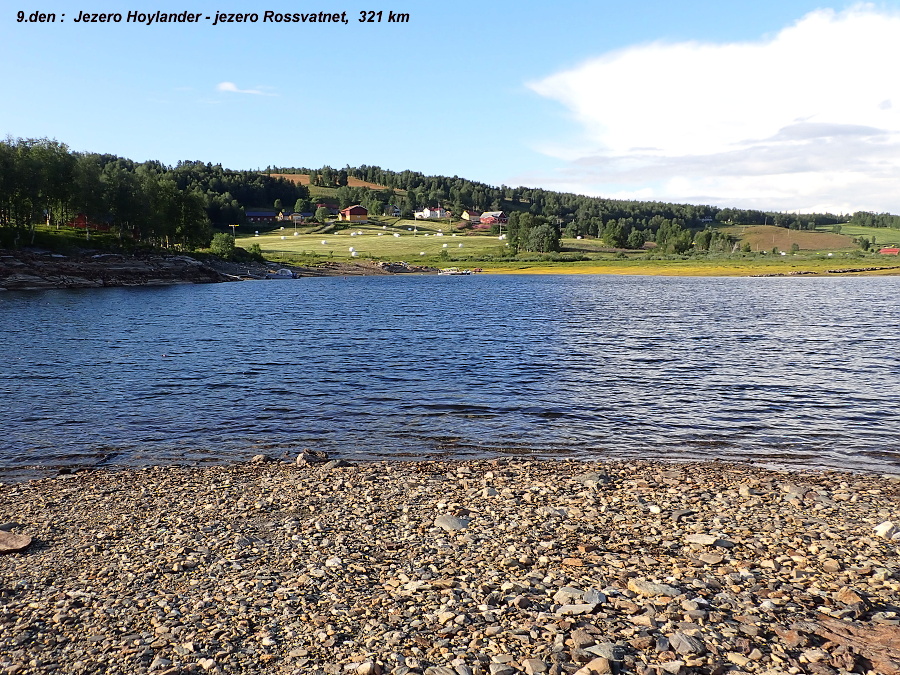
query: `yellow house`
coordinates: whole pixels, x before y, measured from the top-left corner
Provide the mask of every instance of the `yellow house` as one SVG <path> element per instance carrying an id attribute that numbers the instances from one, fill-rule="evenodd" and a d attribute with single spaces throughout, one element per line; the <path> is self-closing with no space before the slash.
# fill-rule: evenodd
<path id="1" fill-rule="evenodd" d="M 344 209 L 339 212 L 339 221 L 344 221 L 354 223 L 364 223 L 368 222 L 368 211 L 366 208 L 359 205 L 355 205 Z"/>

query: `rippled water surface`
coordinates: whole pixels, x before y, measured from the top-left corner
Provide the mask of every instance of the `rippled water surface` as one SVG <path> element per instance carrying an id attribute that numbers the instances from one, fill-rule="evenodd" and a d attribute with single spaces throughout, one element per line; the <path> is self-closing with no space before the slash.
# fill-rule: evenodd
<path id="1" fill-rule="evenodd" d="M 0 426 L 0 474 L 23 477 L 43 468 L 242 460 L 260 451 L 278 457 L 307 446 L 354 458 L 482 456 L 499 452 L 543 456 L 745 460 L 787 466 L 900 472 L 900 357 L 897 352 L 900 278 L 682 278 L 587 276 L 480 276 L 466 277 L 363 277 L 148 288 L 0 294 Z"/>

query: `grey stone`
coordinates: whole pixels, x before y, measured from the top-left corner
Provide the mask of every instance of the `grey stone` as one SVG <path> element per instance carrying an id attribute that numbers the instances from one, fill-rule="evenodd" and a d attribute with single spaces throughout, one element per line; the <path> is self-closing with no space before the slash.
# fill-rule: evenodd
<path id="1" fill-rule="evenodd" d="M 625 656 L 625 651 L 623 647 L 611 642 L 607 642 L 594 645 L 594 646 L 586 648 L 586 651 L 597 656 L 599 656 L 615 662 L 622 661 Z"/>
<path id="2" fill-rule="evenodd" d="M 641 579 L 630 579 L 628 583 L 628 589 L 645 597 L 654 597 L 658 596 L 675 597 L 681 594 L 680 590 L 672 586 L 664 584 L 660 584 Z"/>
<path id="3" fill-rule="evenodd" d="M 470 519 L 462 518 L 448 514 L 443 514 L 434 519 L 434 525 L 443 529 L 449 532 L 463 530 L 469 527 Z"/>
<path id="4" fill-rule="evenodd" d="M 705 653 L 706 649 L 702 641 L 695 637 L 681 632 L 676 632 L 669 637 L 670 646 L 680 655 L 696 654 L 701 655 Z"/>
<path id="5" fill-rule="evenodd" d="M 599 590 L 595 589 L 590 589 L 585 592 L 583 598 L 584 602 L 589 603 L 602 604 L 607 601 L 607 596 Z"/>
<path id="6" fill-rule="evenodd" d="M 557 616 L 572 616 L 592 613 L 596 610 L 597 605 L 593 603 L 588 604 L 576 604 L 564 605 L 555 611 Z"/>
<path id="7" fill-rule="evenodd" d="M 558 604 L 562 605 L 569 604 L 573 604 L 583 598 L 585 592 L 580 589 L 572 587 L 564 586 L 557 591 L 553 596 L 553 601 Z"/>

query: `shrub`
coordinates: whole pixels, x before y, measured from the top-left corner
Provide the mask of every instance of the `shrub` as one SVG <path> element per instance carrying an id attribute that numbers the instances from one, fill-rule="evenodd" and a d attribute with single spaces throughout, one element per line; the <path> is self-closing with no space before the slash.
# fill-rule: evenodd
<path id="1" fill-rule="evenodd" d="M 210 246 L 210 252 L 214 255 L 226 260 L 229 260 L 233 257 L 235 249 L 235 239 L 231 234 L 223 233 L 218 233 L 213 236 Z"/>

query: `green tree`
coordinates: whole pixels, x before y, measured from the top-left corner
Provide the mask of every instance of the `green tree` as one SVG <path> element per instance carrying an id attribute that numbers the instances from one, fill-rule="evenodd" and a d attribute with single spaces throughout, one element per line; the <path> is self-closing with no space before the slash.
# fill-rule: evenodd
<path id="1" fill-rule="evenodd" d="M 230 260 L 233 256 L 235 248 L 235 240 L 232 235 L 225 233 L 216 233 L 213 237 L 210 246 L 210 252 L 214 255 L 226 260 Z"/>
<path id="2" fill-rule="evenodd" d="M 329 215 L 329 210 L 325 207 L 319 207 L 315 213 L 315 217 L 318 222 L 325 224 Z"/>
<path id="3" fill-rule="evenodd" d="M 607 246 L 615 248 L 621 248 L 625 246 L 627 242 L 627 238 L 624 221 L 620 220 L 610 220 L 606 225 L 603 232 L 603 239 Z"/>
<path id="4" fill-rule="evenodd" d="M 556 228 L 548 223 L 544 223 L 530 229 L 527 236 L 526 250 L 534 252 L 540 252 L 545 253 L 559 250 L 559 236 Z"/>
<path id="5" fill-rule="evenodd" d="M 631 249 L 638 249 L 642 248 L 645 242 L 644 234 L 642 231 L 635 228 L 629 234 L 627 240 L 627 247 Z"/>

